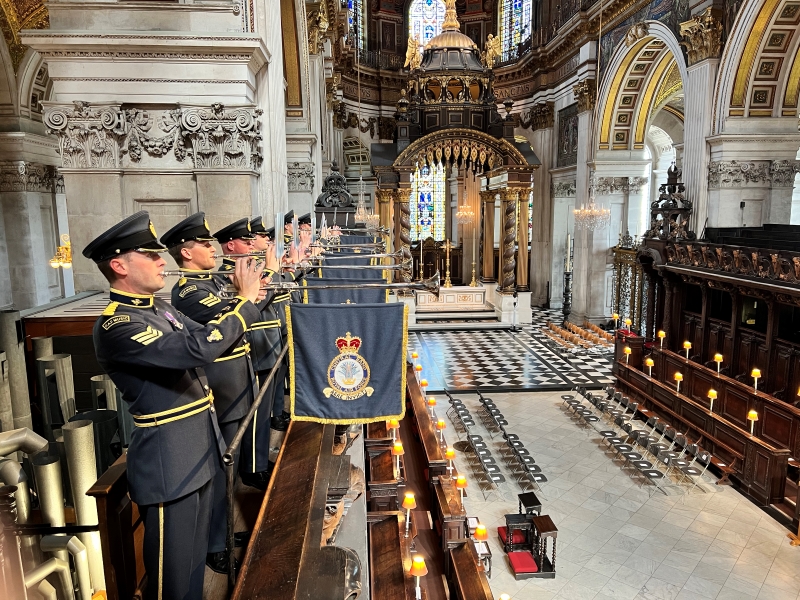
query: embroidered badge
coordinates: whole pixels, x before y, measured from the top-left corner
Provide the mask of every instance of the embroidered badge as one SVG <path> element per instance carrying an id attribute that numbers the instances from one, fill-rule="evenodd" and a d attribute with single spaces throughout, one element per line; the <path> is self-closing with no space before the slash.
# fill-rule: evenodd
<path id="1" fill-rule="evenodd" d="M 212 342 L 219 341 L 223 339 L 223 336 L 219 330 L 215 328 L 212 331 L 207 337 L 207 341 Z"/>
<path id="2" fill-rule="evenodd" d="M 142 300 L 138 298 L 135 298 L 131 300 L 131 303 L 137 306 L 141 304 L 142 304 L 143 301 Z"/>
<path id="3" fill-rule="evenodd" d="M 191 285 L 184 289 L 179 292 L 179 297 L 183 298 L 188 294 L 193 291 L 197 291 L 197 286 L 195 285 Z"/>
<path id="4" fill-rule="evenodd" d="M 327 398 L 332 396 L 341 400 L 354 400 L 365 395 L 371 396 L 374 389 L 368 386 L 370 379 L 370 367 L 364 358 L 358 354 L 362 341 L 360 337 L 352 337 L 350 332 L 346 332 L 346 336 L 336 338 L 336 345 L 340 353 L 331 362 L 328 367 L 327 377 L 329 386 L 323 389 L 323 393 Z"/>
<path id="5" fill-rule="evenodd" d="M 165 317 L 176 329 L 181 330 L 184 328 L 183 324 L 178 321 L 170 312 L 166 311 L 164 314 Z"/>
<path id="6" fill-rule="evenodd" d="M 130 316 L 126 315 L 120 315 L 111 318 L 106 321 L 102 324 L 103 329 L 108 330 L 113 326 L 119 323 L 126 322 L 130 322 Z"/>
<path id="7" fill-rule="evenodd" d="M 145 331 L 142 332 L 131 337 L 131 339 L 144 345 L 148 345 L 156 340 L 162 336 L 163 332 L 159 330 L 155 329 L 148 325 Z"/>
<path id="8" fill-rule="evenodd" d="M 221 299 L 209 292 L 208 296 L 198 302 L 208 307 L 212 307 L 221 302 Z"/>

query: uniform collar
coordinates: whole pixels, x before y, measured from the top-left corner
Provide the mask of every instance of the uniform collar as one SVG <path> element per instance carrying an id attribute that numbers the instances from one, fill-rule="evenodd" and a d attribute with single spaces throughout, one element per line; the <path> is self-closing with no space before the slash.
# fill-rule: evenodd
<path id="1" fill-rule="evenodd" d="M 223 257 L 223 263 L 220 269 L 221 270 L 229 271 L 234 270 L 236 263 L 235 259 L 225 257 L 224 259 Z"/>
<path id="2" fill-rule="evenodd" d="M 212 278 L 211 274 L 206 270 L 198 270 L 192 269 L 180 268 L 181 274 L 182 272 L 182 277 L 189 279 L 208 280 Z"/>
<path id="3" fill-rule="evenodd" d="M 110 301 L 136 308 L 150 308 L 154 306 L 154 295 L 143 295 L 126 292 L 111 288 L 110 291 Z"/>

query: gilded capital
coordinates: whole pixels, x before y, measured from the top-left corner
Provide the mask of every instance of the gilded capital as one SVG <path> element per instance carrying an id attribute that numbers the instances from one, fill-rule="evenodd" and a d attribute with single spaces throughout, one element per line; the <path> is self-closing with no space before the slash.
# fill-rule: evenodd
<path id="1" fill-rule="evenodd" d="M 309 54 L 317 54 L 322 51 L 323 43 L 329 28 L 329 23 L 327 18 L 325 2 L 307 4 L 306 9 L 308 38 Z"/>
<path id="2" fill-rule="evenodd" d="M 494 202 L 496 198 L 497 191 L 493 190 L 486 190 L 480 192 L 480 197 L 482 202 Z"/>
<path id="3" fill-rule="evenodd" d="M 379 204 L 384 204 L 394 202 L 397 196 L 398 190 L 394 189 L 376 189 L 376 198 Z"/>
<path id="4" fill-rule="evenodd" d="M 580 113 L 593 110 L 596 100 L 596 85 L 594 79 L 586 79 L 573 86 L 574 95 L 578 105 L 578 112 Z"/>
<path id="5" fill-rule="evenodd" d="M 520 188 L 509 187 L 501 190 L 501 200 L 508 202 L 517 202 L 520 196 Z"/>
<path id="6" fill-rule="evenodd" d="M 680 24 L 680 32 L 683 38 L 681 44 L 686 49 L 689 66 L 709 58 L 719 58 L 721 51 L 722 24 L 719 18 L 719 11 L 708 7 L 705 11 L 695 16 L 690 20 Z"/>
<path id="7" fill-rule="evenodd" d="M 550 128 L 554 127 L 554 102 L 546 102 L 535 105 L 531 110 L 529 116 L 532 129 L 535 130 Z"/>

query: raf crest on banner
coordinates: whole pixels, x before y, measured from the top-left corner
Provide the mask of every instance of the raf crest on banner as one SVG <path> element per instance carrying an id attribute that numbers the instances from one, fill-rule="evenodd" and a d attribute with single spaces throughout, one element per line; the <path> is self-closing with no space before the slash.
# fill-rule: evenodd
<path id="1" fill-rule="evenodd" d="M 365 395 L 371 396 L 375 389 L 369 387 L 370 373 L 370 367 L 364 358 L 358 354 L 362 341 L 360 337 L 352 337 L 349 331 L 346 336 L 337 338 L 336 345 L 340 354 L 333 359 L 329 365 L 327 378 L 329 386 L 322 390 L 326 398 L 333 396 L 341 400 L 354 400 Z"/>

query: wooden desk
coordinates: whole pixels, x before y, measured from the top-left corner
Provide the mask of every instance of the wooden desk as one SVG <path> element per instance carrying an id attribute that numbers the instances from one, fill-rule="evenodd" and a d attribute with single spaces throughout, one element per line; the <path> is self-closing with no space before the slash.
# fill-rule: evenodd
<path id="1" fill-rule="evenodd" d="M 683 427 L 698 434 L 691 436 L 695 440 L 702 436 L 702 446 L 729 464 L 733 464 L 736 458 L 737 471 L 733 480 L 737 488 L 761 506 L 783 501 L 789 452 L 786 448 L 776 447 L 756 436 L 751 436 L 749 432 L 720 414 L 710 412 L 706 402 L 700 404 L 691 397 L 678 394 L 674 388 L 649 377 L 645 374 L 622 363 L 617 363 L 619 374 L 618 387 L 638 401 L 654 409 L 657 414 L 679 429 Z M 682 372 L 686 383 L 685 360 Z"/>
<path id="2" fill-rule="evenodd" d="M 368 536 L 370 552 L 370 594 L 372 600 L 413 600 L 415 596 L 414 578 L 408 572 L 405 563 L 411 561 L 410 552 L 411 537 L 405 538 L 405 514 L 401 512 L 371 512 L 367 514 L 368 524 Z"/>
<path id="3" fill-rule="evenodd" d="M 390 448 L 394 441 L 386 427 L 386 421 L 379 421 L 372 423 L 368 423 L 366 427 L 366 436 L 364 440 L 365 446 L 367 449 L 371 449 L 375 447 L 385 447 Z"/>
<path id="4" fill-rule="evenodd" d="M 407 367 L 407 388 L 412 407 L 413 418 L 416 423 L 426 458 L 428 471 L 428 478 L 431 482 L 435 476 L 447 475 L 448 462 L 444 457 L 444 453 L 439 443 L 439 439 L 428 411 L 424 396 L 416 378 L 413 366 L 409 363 Z"/>
<path id="5" fill-rule="evenodd" d="M 452 479 L 439 477 L 435 477 L 432 483 L 433 489 L 433 506 L 432 517 L 441 539 L 442 549 L 446 555 L 454 540 L 461 540 L 468 537 L 466 518 L 466 513 L 460 501 L 460 497 Z"/>
<path id="6" fill-rule="evenodd" d="M 371 452 L 368 460 L 369 470 L 367 484 L 370 496 L 369 497 L 370 509 L 374 511 L 398 511 L 398 495 L 402 486 L 402 480 L 398 480 L 395 476 L 394 464 L 395 458 L 389 450 L 384 450 L 373 455 Z"/>
<path id="7" fill-rule="evenodd" d="M 493 600 L 494 597 L 490 589 L 486 574 L 481 565 L 472 540 L 462 540 L 449 552 L 451 597 L 460 600 Z"/>

